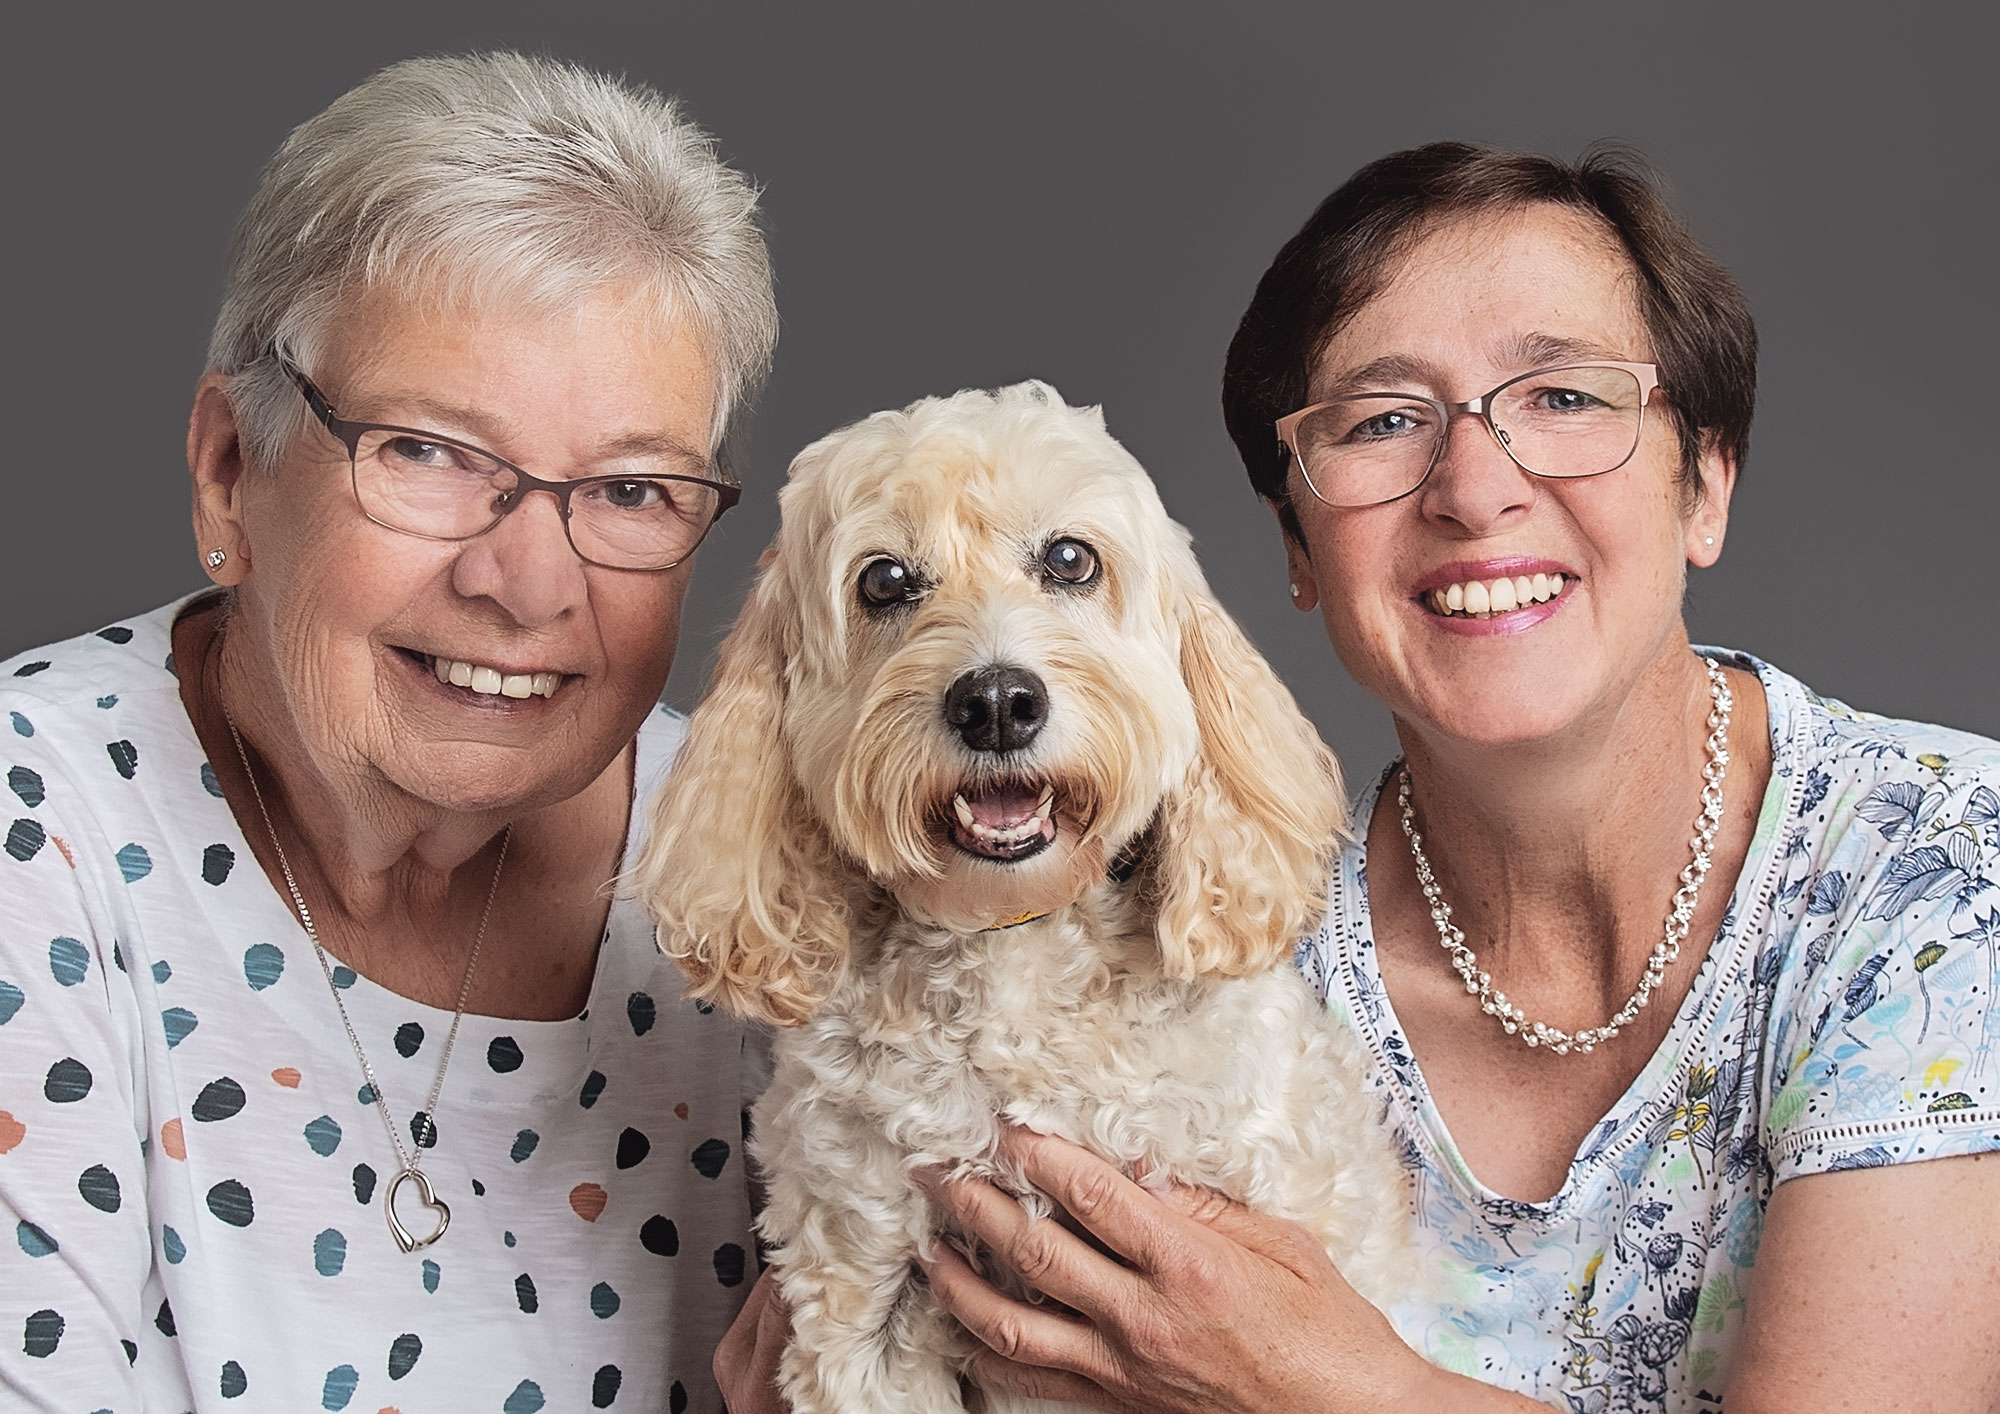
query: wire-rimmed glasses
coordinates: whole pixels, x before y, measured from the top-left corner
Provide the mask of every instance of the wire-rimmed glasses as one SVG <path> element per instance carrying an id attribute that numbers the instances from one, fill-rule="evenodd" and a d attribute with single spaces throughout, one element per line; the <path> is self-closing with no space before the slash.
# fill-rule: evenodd
<path id="1" fill-rule="evenodd" d="M 1658 384 L 1657 364 L 1595 360 L 1544 368 L 1517 376 L 1482 395 L 1456 404 L 1405 391 L 1351 394 L 1300 409 L 1276 422 L 1277 438 L 1291 451 L 1312 494 L 1331 507 L 1354 508 L 1380 504 L 1407 496 L 1425 481 L 1443 451 L 1454 414 L 1480 415 L 1497 442 L 1521 469 L 1548 479 L 1597 476 L 1623 466 L 1637 450 L 1646 406 Z"/>
<path id="2" fill-rule="evenodd" d="M 621 472 L 563 480 L 540 479 L 485 449 L 422 429 L 343 420 L 309 377 L 280 359 L 318 421 L 348 450 L 354 495 L 365 516 L 388 529 L 436 541 L 462 541 L 488 532 L 536 490 L 555 496 L 569 543 L 584 562 L 612 569 L 659 571 L 678 566 L 694 552 L 715 520 L 740 499 L 740 487 L 662 468 L 682 464 L 649 454 L 625 457 Z"/>

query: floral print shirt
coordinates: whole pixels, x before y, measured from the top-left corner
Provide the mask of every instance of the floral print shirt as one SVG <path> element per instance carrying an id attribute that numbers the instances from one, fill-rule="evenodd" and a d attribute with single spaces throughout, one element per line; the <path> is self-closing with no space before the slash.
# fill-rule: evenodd
<path id="1" fill-rule="evenodd" d="M 1445 1273 L 1445 1298 L 1391 1313 L 1403 1335 L 1438 1365 L 1578 1413 L 1719 1410 L 1743 1328 L 1745 1292 L 1772 1190 L 1792 1177 L 2000 1149 L 2000 743 L 1957 731 L 1857 713 L 1749 656 L 1706 648 L 1709 657 L 1758 673 L 1768 696 L 1774 767 L 1749 854 L 1722 926 L 1669 1033 L 1628 1091 L 1587 1137 L 1560 1191 L 1544 1202 L 1513 1201 L 1486 1189 L 1468 1169 L 1441 1120 L 1387 998 L 1375 957 L 1362 843 L 1346 849 L 1333 876 L 1327 922 L 1298 951 L 1300 969 L 1362 1038 L 1372 1081 L 1382 1090 L 1413 1180 L 1423 1248 Z M 1380 783 L 1358 803 L 1356 836 L 1363 835 Z"/>

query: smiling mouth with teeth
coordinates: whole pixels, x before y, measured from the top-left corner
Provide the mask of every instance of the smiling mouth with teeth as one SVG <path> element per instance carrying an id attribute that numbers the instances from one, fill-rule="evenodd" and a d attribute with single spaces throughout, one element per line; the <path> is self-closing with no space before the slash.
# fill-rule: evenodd
<path id="1" fill-rule="evenodd" d="M 1538 573 L 1532 576 L 1499 577 L 1493 580 L 1456 583 L 1430 590 L 1421 597 L 1431 612 L 1448 617 L 1483 618 L 1554 600 L 1561 595 L 1569 581 L 1561 574 Z"/>
<path id="2" fill-rule="evenodd" d="M 998 783 L 962 789 L 952 797 L 949 830 L 952 841 L 961 851 L 979 858 L 1006 863 L 1022 861 L 1039 853 L 1055 840 L 1054 786 L 1016 783 Z"/>
<path id="3" fill-rule="evenodd" d="M 428 664 L 439 682 L 468 690 L 479 695 L 524 699 L 534 696 L 551 697 L 562 681 L 562 673 L 538 672 L 530 674 L 503 674 L 492 667 L 439 657 L 428 658 Z"/>

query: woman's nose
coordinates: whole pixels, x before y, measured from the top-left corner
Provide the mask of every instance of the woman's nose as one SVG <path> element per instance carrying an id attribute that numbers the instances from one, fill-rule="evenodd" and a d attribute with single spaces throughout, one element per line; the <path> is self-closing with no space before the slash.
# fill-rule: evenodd
<path id="1" fill-rule="evenodd" d="M 518 505 L 488 532 L 465 544 L 454 567 L 454 585 L 462 595 L 493 599 L 522 627 L 539 628 L 584 603 L 588 595 L 583 563 L 568 539 L 560 506 L 553 494 L 529 490 Z"/>
<path id="2" fill-rule="evenodd" d="M 1536 497 L 1536 479 L 1511 458 L 1504 444 L 1504 433 L 1480 414 L 1467 411 L 1455 415 L 1447 425 L 1444 442 L 1420 493 L 1425 514 L 1456 523 L 1469 533 L 1483 534 L 1497 527 L 1513 513 L 1526 511 Z"/>

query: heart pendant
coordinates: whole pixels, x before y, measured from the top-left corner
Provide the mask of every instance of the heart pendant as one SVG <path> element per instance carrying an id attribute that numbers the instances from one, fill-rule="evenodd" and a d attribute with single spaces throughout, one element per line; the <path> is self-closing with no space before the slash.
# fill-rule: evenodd
<path id="1" fill-rule="evenodd" d="M 392 1236 L 401 1251 L 408 1253 L 435 1243 L 445 1234 L 450 1222 L 450 1210 L 444 1201 L 436 1197 L 428 1177 L 419 1168 L 411 1167 L 396 1173 L 387 1186 L 384 1198 L 385 1211 Z M 413 1235 L 401 1222 L 395 1204 L 397 1193 L 406 1180 L 414 1181 L 420 1202 L 436 1216 L 435 1229 L 422 1236 Z"/>

